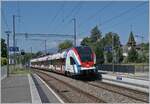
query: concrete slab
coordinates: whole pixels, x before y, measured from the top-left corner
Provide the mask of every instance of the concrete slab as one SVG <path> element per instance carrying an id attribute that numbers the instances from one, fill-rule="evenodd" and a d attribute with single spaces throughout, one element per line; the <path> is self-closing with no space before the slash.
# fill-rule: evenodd
<path id="1" fill-rule="evenodd" d="M 28 74 L 28 76 L 30 88 L 31 93 L 32 103 L 36 104 L 41 103 L 42 103 L 41 100 L 41 99 L 37 90 L 35 83 L 32 78 L 30 74 Z"/>
<path id="2" fill-rule="evenodd" d="M 31 103 L 31 101 L 30 88 L 28 79 L 27 75 L 14 75 L 9 77 L 8 77 L 2 80 L 1 83 L 1 102 L 4 103 Z"/>

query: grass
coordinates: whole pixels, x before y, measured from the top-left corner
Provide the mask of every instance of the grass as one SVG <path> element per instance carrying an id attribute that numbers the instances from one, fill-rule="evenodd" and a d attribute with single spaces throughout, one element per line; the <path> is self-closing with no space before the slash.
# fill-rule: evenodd
<path id="1" fill-rule="evenodd" d="M 29 69 L 21 68 L 17 68 L 14 70 L 15 69 L 10 70 L 10 74 L 29 74 L 30 72 L 30 70 Z"/>

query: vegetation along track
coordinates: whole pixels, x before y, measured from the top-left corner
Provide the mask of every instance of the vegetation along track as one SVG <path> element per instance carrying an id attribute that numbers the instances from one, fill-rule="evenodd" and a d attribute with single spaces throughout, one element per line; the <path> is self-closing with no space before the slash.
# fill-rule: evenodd
<path id="1" fill-rule="evenodd" d="M 61 80 L 56 78 L 56 77 L 51 76 L 48 74 L 41 71 L 39 71 L 35 70 L 37 71 L 33 71 L 37 74 L 53 89 L 59 94 L 66 103 L 107 103 L 101 99 L 90 94 L 79 89 L 79 88 L 72 86 L 72 85 Z"/>
<path id="2" fill-rule="evenodd" d="M 88 82 L 88 84 L 93 86 L 96 87 L 104 89 L 114 93 L 116 93 L 130 98 L 144 102 L 148 103 L 149 101 L 149 95 L 150 94 L 139 91 L 131 89 L 130 89 L 123 87 L 115 85 L 114 85 L 107 83 L 99 81 L 91 81 L 93 82 Z"/>

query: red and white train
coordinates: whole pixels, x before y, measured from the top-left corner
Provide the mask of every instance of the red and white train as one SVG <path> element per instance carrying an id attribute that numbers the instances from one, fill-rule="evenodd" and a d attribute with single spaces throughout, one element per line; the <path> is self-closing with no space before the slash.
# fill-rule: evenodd
<path id="1" fill-rule="evenodd" d="M 73 47 L 61 53 L 54 54 L 52 55 L 48 55 L 43 57 L 32 59 L 30 60 L 30 64 L 32 68 L 45 69 L 52 71 L 53 71 L 67 75 L 73 75 L 77 76 L 78 75 L 93 74 L 93 75 L 97 74 L 97 70 L 95 66 L 96 62 L 96 57 L 94 52 L 90 47 L 84 46 L 81 46 L 77 47 Z"/>

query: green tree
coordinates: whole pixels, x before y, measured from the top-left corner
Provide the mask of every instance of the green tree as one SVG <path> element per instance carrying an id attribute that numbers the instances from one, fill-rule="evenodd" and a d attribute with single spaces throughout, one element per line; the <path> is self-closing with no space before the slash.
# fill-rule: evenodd
<path id="1" fill-rule="evenodd" d="M 1 58 L 1 66 L 2 66 L 7 64 L 7 58 Z"/>
<path id="2" fill-rule="evenodd" d="M 30 59 L 32 58 L 33 54 L 29 53 L 25 53 L 24 55 L 21 55 L 22 63 L 23 64 L 29 63 Z M 39 53 L 38 51 L 37 53 Z"/>
<path id="3" fill-rule="evenodd" d="M 121 62 L 123 61 L 123 55 L 121 54 L 123 54 L 121 46 L 120 38 L 118 34 L 117 33 L 109 32 L 107 33 L 106 33 L 105 37 L 102 39 L 103 41 L 102 45 L 103 43 L 103 47 L 113 47 L 113 50 L 111 50 L 115 52 L 113 53 L 116 54 L 114 58 L 115 62 L 119 63 L 118 62 L 120 63 Z M 113 57 L 112 54 L 113 56 L 112 52 L 107 52 L 106 51 L 107 62 L 112 62 L 113 58 Z"/>
<path id="4" fill-rule="evenodd" d="M 149 43 L 145 43 L 141 44 L 143 45 L 143 50 L 148 52 L 149 50 Z"/>
<path id="5" fill-rule="evenodd" d="M 90 37 L 92 42 L 95 42 L 100 41 L 100 40 L 102 36 L 101 34 L 103 33 L 98 29 L 98 26 L 95 26 L 91 31 L 91 36 Z"/>
<path id="6" fill-rule="evenodd" d="M 102 35 L 102 33 L 98 28 L 98 26 L 96 26 L 91 30 L 91 34 L 90 37 L 87 37 L 82 40 L 81 43 L 82 46 L 87 46 L 91 47 L 94 51 L 96 55 L 97 64 L 101 64 L 104 63 L 104 57 L 103 48 L 101 43 L 102 43 L 101 39 Z"/>
<path id="7" fill-rule="evenodd" d="M 141 49 L 142 50 L 138 51 L 138 62 L 144 62 L 148 63 L 149 61 L 149 43 L 142 43 L 141 45 L 140 43 Z"/>
<path id="8" fill-rule="evenodd" d="M 4 39 L 1 38 L 1 57 L 7 57 L 7 46 Z"/>
<path id="9" fill-rule="evenodd" d="M 91 42 L 91 38 L 87 37 L 85 37 L 81 42 L 80 44 L 83 46 L 91 46 L 89 45 L 93 42 Z"/>
<path id="10" fill-rule="evenodd" d="M 73 45 L 72 41 L 68 40 L 65 40 L 65 41 L 59 44 L 58 46 L 59 50 L 57 51 L 62 51 L 68 48 L 73 47 Z"/>
<path id="11" fill-rule="evenodd" d="M 110 63 L 113 61 L 113 57 L 112 52 L 107 52 L 106 54 L 107 58 L 107 62 Z"/>
<path id="12" fill-rule="evenodd" d="M 96 54 L 96 63 L 99 64 L 103 64 L 104 62 L 104 54 L 102 46 L 101 48 L 99 44 L 95 44 L 95 46 L 93 46 L 95 54 Z"/>
<path id="13" fill-rule="evenodd" d="M 43 55 L 43 52 L 42 51 L 38 51 L 35 55 L 35 57 L 37 57 Z"/>
<path id="14" fill-rule="evenodd" d="M 144 62 L 149 63 L 149 43 L 145 43 L 143 46 L 143 50 L 144 58 Z"/>
<path id="15" fill-rule="evenodd" d="M 128 53 L 128 62 L 137 62 L 138 56 L 138 54 L 136 50 L 132 45 L 131 48 Z"/>
<path id="16" fill-rule="evenodd" d="M 117 62 L 120 63 L 122 62 L 124 58 L 123 55 L 123 51 L 121 47 L 119 49 L 118 47 L 117 54 Z"/>

